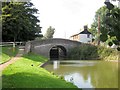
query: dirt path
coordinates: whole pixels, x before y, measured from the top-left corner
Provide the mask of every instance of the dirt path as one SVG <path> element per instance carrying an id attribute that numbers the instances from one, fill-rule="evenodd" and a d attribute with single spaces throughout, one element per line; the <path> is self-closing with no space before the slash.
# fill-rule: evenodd
<path id="1" fill-rule="evenodd" d="M 21 57 L 24 53 L 24 47 L 22 46 L 19 47 L 19 51 L 18 54 L 14 57 L 10 59 L 12 60 L 9 60 L 9 61 L 5 63 L 0 65 L 0 71 L 4 70 L 7 66 L 13 63 L 21 58 Z"/>

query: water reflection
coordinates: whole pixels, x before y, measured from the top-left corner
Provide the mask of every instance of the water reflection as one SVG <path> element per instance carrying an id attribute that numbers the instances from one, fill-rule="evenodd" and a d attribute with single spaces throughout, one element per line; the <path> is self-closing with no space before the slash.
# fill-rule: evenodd
<path id="1" fill-rule="evenodd" d="M 45 68 L 50 71 L 54 72 L 55 74 L 64 76 L 65 80 L 74 84 L 79 88 L 118 88 L 118 64 L 114 62 L 97 61 L 51 61 L 49 64 L 44 67 Z"/>
<path id="2" fill-rule="evenodd" d="M 58 68 L 59 68 L 59 63 L 61 62 L 57 61 L 53 61 L 53 68 L 54 70 Z"/>
<path id="3" fill-rule="evenodd" d="M 84 80 L 82 76 L 82 75 L 78 73 L 73 73 L 75 74 L 66 75 L 64 76 L 66 81 L 70 82 L 77 86 L 79 87 L 77 88 L 89 88 L 87 87 L 92 88 L 93 88 L 92 84 L 90 83 L 91 79 L 89 75 L 87 80 Z M 84 82 L 82 83 L 80 85 L 80 82 Z"/>

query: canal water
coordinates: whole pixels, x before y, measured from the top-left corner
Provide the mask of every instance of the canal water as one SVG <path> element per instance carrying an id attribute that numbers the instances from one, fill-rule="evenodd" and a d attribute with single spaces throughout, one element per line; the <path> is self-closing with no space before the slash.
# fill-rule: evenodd
<path id="1" fill-rule="evenodd" d="M 51 72 L 53 72 L 57 75 L 62 76 L 64 76 L 64 79 L 68 82 L 70 82 L 77 86 L 79 88 L 118 88 L 118 63 L 114 62 L 98 61 L 93 61 L 79 60 L 81 61 L 75 60 L 70 61 L 66 60 L 68 61 L 60 60 L 62 61 L 58 60 L 60 61 L 49 61 L 47 65 L 44 66 L 44 68 Z"/>

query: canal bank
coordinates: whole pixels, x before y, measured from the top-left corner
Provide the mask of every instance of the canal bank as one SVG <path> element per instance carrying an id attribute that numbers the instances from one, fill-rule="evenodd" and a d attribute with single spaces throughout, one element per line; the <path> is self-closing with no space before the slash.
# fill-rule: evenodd
<path id="1" fill-rule="evenodd" d="M 46 70 L 40 67 L 38 67 L 42 64 L 47 61 L 47 58 L 45 58 L 41 56 L 31 53 L 28 54 L 23 56 L 21 59 L 10 65 L 6 68 L 5 69 L 4 71 L 3 69 L 2 78 L 2 87 L 5 88 L 78 88 L 71 83 L 67 82 L 59 77 L 55 75 L 54 75 Z"/>

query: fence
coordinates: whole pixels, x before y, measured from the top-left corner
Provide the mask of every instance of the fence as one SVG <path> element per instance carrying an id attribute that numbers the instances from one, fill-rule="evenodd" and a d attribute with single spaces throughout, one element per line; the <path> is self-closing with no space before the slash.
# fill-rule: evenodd
<path id="1" fill-rule="evenodd" d="M 0 42 L 0 47 L 7 46 L 12 46 L 13 48 L 13 53 L 15 50 L 15 46 L 18 45 L 22 46 L 25 45 L 25 42 Z"/>
<path id="2" fill-rule="evenodd" d="M 25 42 L 0 42 L 0 46 L 11 46 L 15 47 L 17 45 L 25 45 Z"/>

